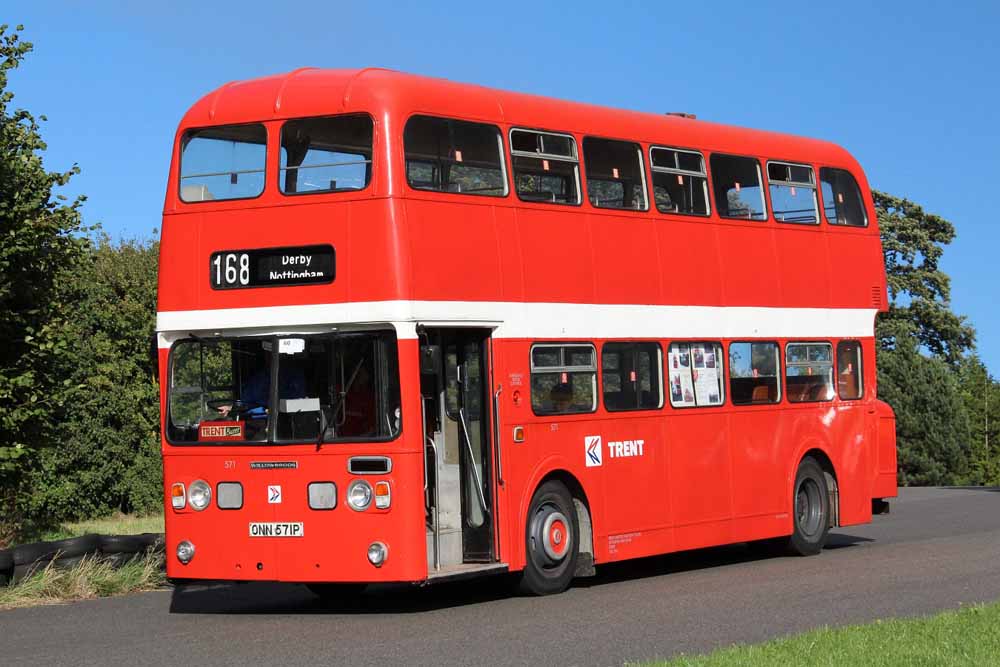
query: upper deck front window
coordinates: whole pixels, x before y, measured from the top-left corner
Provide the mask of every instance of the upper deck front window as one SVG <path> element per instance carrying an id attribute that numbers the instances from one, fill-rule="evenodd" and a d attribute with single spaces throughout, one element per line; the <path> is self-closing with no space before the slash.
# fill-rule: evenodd
<path id="1" fill-rule="evenodd" d="M 266 130 L 260 123 L 246 125 L 222 126 L 187 131 L 182 137 L 179 192 L 182 202 L 194 202 L 258 197 L 263 192 L 265 180 Z"/>
<path id="2" fill-rule="evenodd" d="M 349 115 L 345 116 L 291 120 L 285 123 L 281 131 L 280 188 L 283 194 L 336 192 L 365 189 L 371 180 L 373 133 L 373 120 L 367 115 Z"/>

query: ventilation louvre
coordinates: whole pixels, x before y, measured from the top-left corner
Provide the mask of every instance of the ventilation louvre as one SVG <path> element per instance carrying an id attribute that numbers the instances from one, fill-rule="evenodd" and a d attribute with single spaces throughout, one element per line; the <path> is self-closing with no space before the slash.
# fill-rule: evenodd
<path id="1" fill-rule="evenodd" d="M 880 286 L 873 286 L 871 289 L 871 299 L 872 305 L 877 308 L 881 308 L 883 306 L 882 289 Z"/>

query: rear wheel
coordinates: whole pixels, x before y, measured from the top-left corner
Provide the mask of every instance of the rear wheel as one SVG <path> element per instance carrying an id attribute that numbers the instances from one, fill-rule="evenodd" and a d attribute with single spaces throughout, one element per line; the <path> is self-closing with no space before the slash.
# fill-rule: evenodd
<path id="1" fill-rule="evenodd" d="M 569 586 L 575 571 L 579 545 L 579 525 L 571 495 L 561 482 L 553 480 L 542 484 L 536 491 L 530 504 L 526 522 L 526 564 L 519 583 L 519 588 L 522 592 L 537 595 L 543 595 L 562 592 Z"/>
<path id="2" fill-rule="evenodd" d="M 815 459 L 806 456 L 799 465 L 793 490 L 793 532 L 787 542 L 788 551 L 795 555 L 808 556 L 818 554 L 822 549 L 828 536 L 830 511 L 830 500 L 824 472 Z"/>

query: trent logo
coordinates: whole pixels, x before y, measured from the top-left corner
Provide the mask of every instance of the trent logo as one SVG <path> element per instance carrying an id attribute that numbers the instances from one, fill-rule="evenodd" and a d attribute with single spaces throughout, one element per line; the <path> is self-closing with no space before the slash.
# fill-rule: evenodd
<path id="1" fill-rule="evenodd" d="M 585 436 L 585 461 L 587 467 L 596 467 L 602 465 L 602 440 L 601 436 Z"/>

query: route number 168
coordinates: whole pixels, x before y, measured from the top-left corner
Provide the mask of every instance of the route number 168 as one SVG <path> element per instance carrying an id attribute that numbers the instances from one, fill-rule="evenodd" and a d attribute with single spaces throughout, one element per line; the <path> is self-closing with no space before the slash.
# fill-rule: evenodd
<path id="1" fill-rule="evenodd" d="M 221 253 L 216 255 L 212 261 L 213 269 L 213 286 L 220 287 L 242 287 L 250 285 L 250 261 L 248 253 Z"/>

